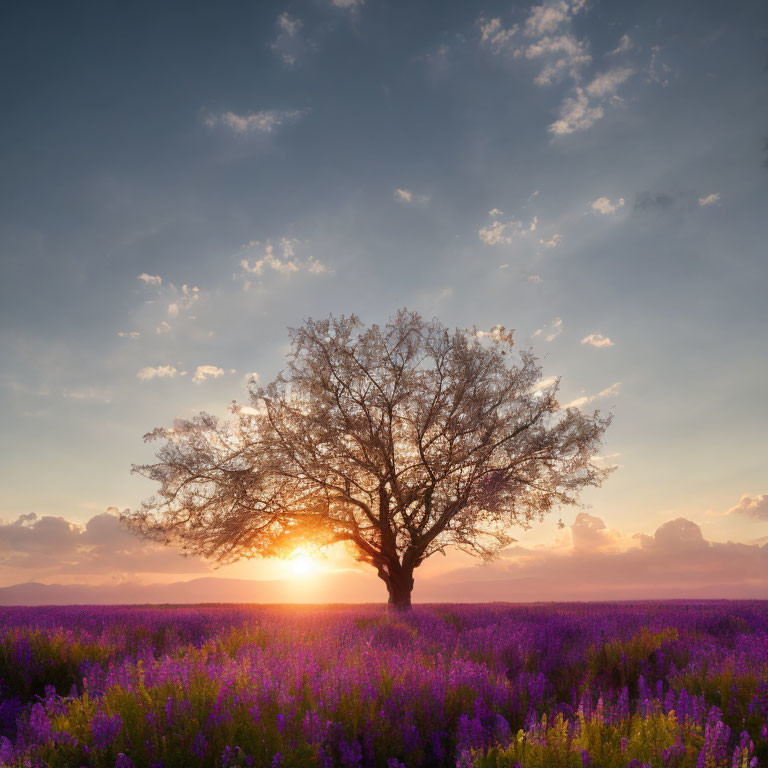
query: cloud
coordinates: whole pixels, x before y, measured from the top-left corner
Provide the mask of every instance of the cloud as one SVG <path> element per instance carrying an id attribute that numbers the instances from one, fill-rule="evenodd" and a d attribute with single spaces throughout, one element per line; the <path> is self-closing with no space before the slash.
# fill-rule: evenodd
<path id="1" fill-rule="evenodd" d="M 331 0 L 331 3 L 334 7 L 347 10 L 352 10 L 363 6 L 365 0 Z"/>
<path id="2" fill-rule="evenodd" d="M 518 24 L 505 29 L 500 18 L 479 19 L 480 45 L 495 55 L 510 58 L 514 61 L 523 59 L 535 64 L 538 70 L 533 79 L 534 83 L 544 87 L 563 81 L 570 82 L 571 88 L 559 106 L 559 118 L 548 126 L 548 132 L 556 136 L 563 136 L 589 128 L 604 116 L 606 104 L 620 102 L 618 90 L 636 71 L 629 67 L 616 67 L 596 75 L 585 85 L 584 72 L 592 62 L 589 42 L 576 36 L 573 31 L 573 18 L 587 7 L 583 0 L 557 0 L 533 6 L 521 28 Z M 631 42 L 625 35 L 614 53 L 629 50 Z"/>
<path id="3" fill-rule="evenodd" d="M 543 239 L 540 240 L 540 243 L 544 245 L 544 247 L 549 248 L 555 248 L 560 244 L 562 240 L 562 236 L 559 234 L 554 234 L 550 240 L 546 241 Z"/>
<path id="4" fill-rule="evenodd" d="M 240 262 L 244 289 L 248 290 L 252 283 L 251 276 L 263 276 L 268 270 L 287 276 L 302 271 L 315 275 L 326 274 L 332 272 L 328 266 L 311 256 L 303 260 L 297 258 L 296 251 L 300 244 L 300 240 L 282 237 L 278 242 L 276 247 L 269 239 L 263 246 L 257 241 L 252 241 L 242 247 L 247 253 L 262 250 L 257 259 L 242 258 Z"/>
<path id="5" fill-rule="evenodd" d="M 563 324 L 561 318 L 557 317 L 548 325 L 535 331 L 532 335 L 534 338 L 544 336 L 545 341 L 550 342 L 561 336 Z"/>
<path id="6" fill-rule="evenodd" d="M 533 7 L 525 23 L 525 33 L 530 36 L 549 34 L 554 31 L 568 20 L 569 14 L 569 5 L 565 2 L 556 2 L 558 3 L 536 6 Z"/>
<path id="7" fill-rule="evenodd" d="M 658 527 L 652 535 L 639 533 L 632 536 L 606 526 L 601 518 L 580 512 L 569 529 L 570 536 L 548 546 L 529 548 L 518 546 L 506 550 L 499 559 L 489 564 L 454 570 L 435 578 L 417 580 L 415 597 L 420 600 L 463 602 L 477 600 L 589 600 L 687 598 L 768 598 L 768 548 L 753 544 L 707 541 L 697 523 L 684 518 L 669 520 Z"/>
<path id="8" fill-rule="evenodd" d="M 626 204 L 624 198 L 619 198 L 615 203 L 606 197 L 599 197 L 591 203 L 591 208 L 603 215 L 608 215 L 616 212 Z"/>
<path id="9" fill-rule="evenodd" d="M 394 194 L 394 199 L 399 202 L 408 205 L 423 205 L 428 203 L 430 199 L 430 195 L 418 195 L 407 189 L 396 188 Z"/>
<path id="10" fill-rule="evenodd" d="M 543 278 L 539 275 L 537 274 L 533 274 L 526 277 L 529 282 L 537 283 L 538 284 L 543 282 Z"/>
<path id="11" fill-rule="evenodd" d="M 620 39 L 618 44 L 616 48 L 609 52 L 609 55 L 615 55 L 626 52 L 633 49 L 634 45 L 629 35 L 624 33 Z"/>
<path id="12" fill-rule="evenodd" d="M 192 380 L 197 383 L 202 382 L 209 378 L 218 378 L 224 375 L 225 371 L 221 368 L 210 365 L 202 365 L 196 367 L 195 373 Z"/>
<path id="13" fill-rule="evenodd" d="M 608 337 L 606 337 L 601 334 L 595 334 L 593 333 L 583 338 L 580 343 L 583 345 L 587 344 L 598 348 L 614 346 L 614 342 Z"/>
<path id="14" fill-rule="evenodd" d="M 728 512 L 730 514 L 735 514 L 744 516 L 759 520 L 768 520 L 768 494 L 761 495 L 752 497 L 748 495 L 743 495 L 737 505 L 731 508 Z"/>
<path id="15" fill-rule="evenodd" d="M 618 395 L 621 386 L 621 382 L 615 382 L 615 383 L 596 394 L 589 396 L 581 396 L 562 406 L 564 408 L 578 408 L 603 398 L 611 396 Z"/>
<path id="16" fill-rule="evenodd" d="M 45 515 L 39 518 L 34 514 L 22 515 L 12 523 L 0 523 L 0 578 L 7 582 L 72 575 L 87 575 L 105 578 L 128 574 L 136 577 L 137 572 L 158 573 L 199 573 L 209 570 L 208 566 L 197 558 L 185 558 L 175 550 L 137 538 L 120 524 L 117 508 L 110 509 L 93 517 L 83 525 L 70 522 L 63 518 Z"/>
<path id="17" fill-rule="evenodd" d="M 481 37 L 481 45 L 487 46 L 493 52 L 497 54 L 502 52 L 513 42 L 518 30 L 518 26 L 516 25 L 509 29 L 504 29 L 501 21 L 498 17 L 487 21 L 482 18 L 479 22 Z"/>
<path id="18" fill-rule="evenodd" d="M 617 89 L 621 85 L 634 74 L 634 70 L 630 68 L 617 68 L 598 75 L 587 85 L 585 89 L 587 94 L 593 97 L 602 98 L 615 96 Z"/>
<path id="19" fill-rule="evenodd" d="M 237 135 L 244 136 L 252 134 L 272 135 L 283 125 L 295 122 L 307 114 L 309 110 L 275 110 L 264 110 L 244 115 L 239 115 L 232 111 L 228 111 L 218 115 L 210 113 L 204 117 L 204 123 L 209 127 L 223 126 Z"/>
<path id="20" fill-rule="evenodd" d="M 177 368 L 168 365 L 153 367 L 147 366 L 139 370 L 136 375 L 141 381 L 148 381 L 157 378 L 172 378 L 176 376 L 178 372 Z"/>
<path id="21" fill-rule="evenodd" d="M 699 206 L 703 207 L 713 205 L 720 201 L 720 193 L 712 193 L 704 197 L 698 198 Z"/>
<path id="22" fill-rule="evenodd" d="M 62 393 L 62 396 L 68 399 L 78 401 L 89 401 L 107 404 L 112 402 L 112 394 L 105 390 L 93 387 L 86 387 L 88 388 L 77 390 L 68 390 Z"/>
<path id="23" fill-rule="evenodd" d="M 116 336 L 123 338 L 136 339 L 140 337 L 140 332 L 136 331 L 118 331 Z"/>
<path id="24" fill-rule="evenodd" d="M 142 273 L 136 278 L 148 285 L 152 285 L 159 286 L 162 284 L 162 277 L 155 275 L 150 275 L 146 273 Z"/>
<path id="25" fill-rule="evenodd" d="M 293 67 L 306 50 L 306 45 L 301 36 L 302 23 L 300 19 L 293 17 L 286 11 L 279 15 L 276 23 L 277 29 L 277 34 L 270 47 L 274 54 L 288 67 Z"/>
<path id="26" fill-rule="evenodd" d="M 544 37 L 526 47 L 524 56 L 529 60 L 541 60 L 543 65 L 538 75 L 534 77 L 534 83 L 541 86 L 551 85 L 567 76 L 576 81 L 580 78 L 580 70 L 592 60 L 588 51 L 586 43 L 577 39 L 569 33 L 558 36 Z"/>
<path id="27" fill-rule="evenodd" d="M 170 332 L 172 328 L 169 323 L 163 320 L 155 329 L 155 334 L 159 334 L 158 335 Z M 175 313 L 178 314 L 178 312 Z"/>
<path id="28" fill-rule="evenodd" d="M 549 132 L 556 135 L 567 135 L 591 127 L 595 122 L 603 117 L 604 113 L 602 106 L 592 106 L 582 88 L 576 87 L 574 95 L 565 99 L 560 110 L 560 118 L 548 127 Z"/>
<path id="29" fill-rule="evenodd" d="M 175 286 L 171 286 L 172 290 L 176 293 L 176 298 L 168 307 L 168 315 L 171 317 L 177 317 L 181 311 L 185 311 L 191 308 L 199 299 L 199 289 L 196 285 L 191 287 L 187 284 L 183 284 L 180 291 L 176 291 Z M 171 330 L 169 326 L 167 330 Z"/>
<path id="30" fill-rule="evenodd" d="M 478 230 L 479 239 L 486 245 L 500 245 L 512 243 L 517 236 L 523 236 L 535 231 L 538 225 L 538 219 L 535 215 L 527 226 L 520 220 L 511 220 L 503 221 L 500 217 L 504 215 L 501 210 L 495 208 L 489 211 L 489 216 L 492 220 L 490 224 Z"/>

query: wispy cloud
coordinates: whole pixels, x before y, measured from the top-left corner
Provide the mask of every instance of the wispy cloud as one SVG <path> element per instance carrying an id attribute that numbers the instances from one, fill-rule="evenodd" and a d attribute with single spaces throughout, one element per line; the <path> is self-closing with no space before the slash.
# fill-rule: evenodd
<path id="1" fill-rule="evenodd" d="M 179 373 L 176 367 L 168 365 L 153 367 L 147 366 L 140 369 L 136 375 L 142 381 L 148 381 L 157 378 L 173 378 Z"/>
<path id="2" fill-rule="evenodd" d="M 283 125 L 296 122 L 308 113 L 308 110 L 287 110 L 271 109 L 239 115 L 231 110 L 220 114 L 207 113 L 203 119 L 204 123 L 211 128 L 221 126 L 240 136 L 255 134 L 270 135 L 274 133 Z"/>
<path id="3" fill-rule="evenodd" d="M 624 34 L 620 39 L 618 44 L 616 48 L 609 52 L 609 55 L 616 55 L 630 51 L 634 48 L 634 44 L 628 34 Z"/>
<path id="4" fill-rule="evenodd" d="M 136 278 L 148 285 L 160 286 L 162 284 L 162 280 L 161 276 L 155 275 L 151 275 L 146 273 L 142 273 Z"/>
<path id="5" fill-rule="evenodd" d="M 560 317 L 554 319 L 551 323 L 535 331 L 532 335 L 534 338 L 543 337 L 545 341 L 549 342 L 553 341 L 562 334 L 563 326 L 563 321 Z"/>
<path id="6" fill-rule="evenodd" d="M 276 36 L 270 47 L 273 52 L 287 68 L 295 66 L 307 47 L 301 35 L 302 23 L 300 19 L 292 16 L 286 11 L 279 15 L 276 22 L 277 32 Z"/>
<path id="7" fill-rule="evenodd" d="M 615 213 L 620 209 L 624 207 L 625 203 L 624 198 L 619 198 L 613 203 L 608 197 L 599 197 L 591 203 L 591 209 L 603 215 L 609 215 Z"/>
<path id="8" fill-rule="evenodd" d="M 597 334 L 593 333 L 583 338 L 580 343 L 583 345 L 590 345 L 599 348 L 614 346 L 614 342 L 610 338 L 598 333 Z"/>
<path id="9" fill-rule="evenodd" d="M 140 331 L 118 331 L 116 336 L 123 338 L 134 339 L 134 340 L 140 337 Z"/>
<path id="10" fill-rule="evenodd" d="M 575 399 L 564 405 L 563 408 L 569 408 L 571 407 L 578 408 L 603 398 L 618 395 L 621 386 L 621 382 L 617 382 L 596 394 L 589 396 L 582 396 Z"/>
<path id="11" fill-rule="evenodd" d="M 402 188 L 396 188 L 394 194 L 394 199 L 398 202 L 408 205 L 426 205 L 430 200 L 430 196 L 423 194 L 416 194 L 410 190 Z"/>
<path id="12" fill-rule="evenodd" d="M 177 292 L 175 286 L 171 286 L 172 290 L 177 294 L 175 300 L 170 303 L 168 307 L 168 315 L 171 317 L 177 317 L 182 311 L 186 311 L 192 307 L 199 299 L 200 294 L 198 286 L 190 286 L 187 284 L 183 284 L 180 290 Z"/>
<path id="13" fill-rule="evenodd" d="M 547 241 L 541 238 L 540 243 L 546 248 L 554 248 L 558 246 L 562 241 L 562 236 L 556 233 Z"/>
<path id="14" fill-rule="evenodd" d="M 716 204 L 720 201 L 720 193 L 712 193 L 698 199 L 699 205 L 700 207 L 710 206 Z"/>

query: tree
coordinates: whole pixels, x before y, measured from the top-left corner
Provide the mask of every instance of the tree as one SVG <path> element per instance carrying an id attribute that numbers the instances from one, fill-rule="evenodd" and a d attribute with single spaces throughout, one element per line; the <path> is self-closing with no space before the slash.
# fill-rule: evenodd
<path id="1" fill-rule="evenodd" d="M 223 421 L 204 413 L 191 420 L 176 420 L 171 428 L 157 428 L 145 440 L 164 440 L 154 464 L 135 466 L 133 471 L 160 483 L 158 494 L 124 519 L 134 531 L 224 563 L 251 556 L 287 555 L 300 546 L 320 547 L 346 541 L 358 560 L 372 565 L 387 586 L 390 607 L 409 609 L 415 570 L 427 557 L 453 546 L 488 559 L 510 541 L 511 526 L 527 526 L 557 506 L 576 503 L 581 488 L 599 485 L 608 472 L 591 461 L 610 419 L 561 408 L 556 399 L 559 379 L 547 384 L 531 351 L 523 351 L 514 362 L 512 333 L 499 326 L 490 331 L 454 330 L 402 309 L 384 327 L 363 325 L 357 316 L 311 320 L 290 331 L 292 346 L 286 370 L 265 388 L 251 381 L 249 406 L 232 405 L 233 420 Z"/>

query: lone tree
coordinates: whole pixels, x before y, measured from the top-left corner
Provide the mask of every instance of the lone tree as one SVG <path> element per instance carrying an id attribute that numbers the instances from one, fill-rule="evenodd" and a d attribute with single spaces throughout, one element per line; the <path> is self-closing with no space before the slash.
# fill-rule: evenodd
<path id="1" fill-rule="evenodd" d="M 391 608 L 409 609 L 415 570 L 427 557 L 453 546 L 488 559 L 510 541 L 510 526 L 528 526 L 558 505 L 574 504 L 582 487 L 599 485 L 608 472 L 591 461 L 610 419 L 561 408 L 556 399 L 558 383 L 541 382 L 541 369 L 530 350 L 512 361 L 512 332 L 496 326 L 491 332 L 451 329 L 402 309 L 384 327 L 364 325 L 356 316 L 309 321 L 290 331 L 292 346 L 286 370 L 266 387 L 250 386 L 250 405 L 232 405 L 233 420 L 222 421 L 206 413 L 147 434 L 145 440 L 164 440 L 154 464 L 135 466 L 134 471 L 160 483 L 158 494 L 124 518 L 133 531 L 224 563 L 251 556 L 287 555 L 300 546 L 318 547 L 347 541 L 358 560 L 372 565 L 386 585 Z"/>

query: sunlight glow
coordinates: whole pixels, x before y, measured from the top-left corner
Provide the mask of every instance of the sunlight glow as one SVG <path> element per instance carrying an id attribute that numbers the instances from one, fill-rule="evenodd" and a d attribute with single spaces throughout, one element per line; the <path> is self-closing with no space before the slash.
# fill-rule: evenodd
<path id="1" fill-rule="evenodd" d="M 306 550 L 299 548 L 290 556 L 289 561 L 291 571 L 294 577 L 307 577 L 314 573 L 317 569 L 318 563 Z"/>

